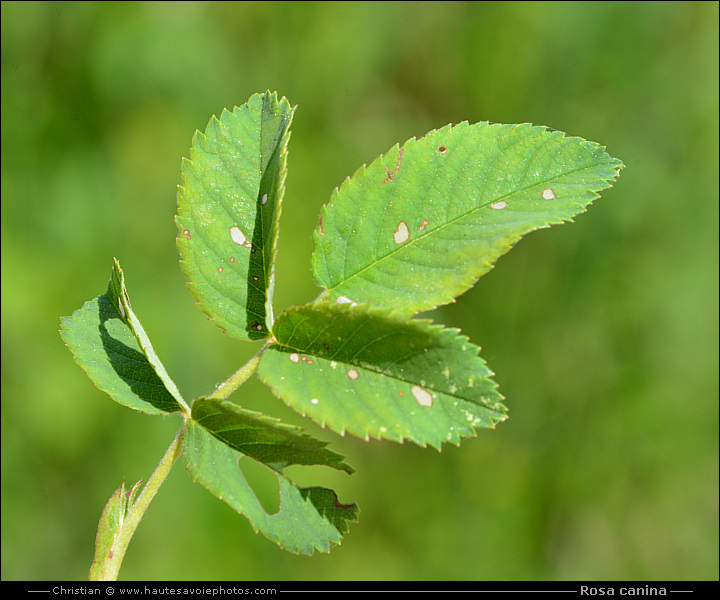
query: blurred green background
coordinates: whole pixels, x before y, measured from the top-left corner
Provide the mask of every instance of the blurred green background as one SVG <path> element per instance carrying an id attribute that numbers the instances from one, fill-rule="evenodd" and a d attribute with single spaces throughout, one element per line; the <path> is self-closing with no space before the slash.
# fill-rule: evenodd
<path id="1" fill-rule="evenodd" d="M 320 208 L 346 176 L 393 145 L 454 121 L 534 122 L 600 142 L 627 165 L 617 184 L 573 224 L 530 234 L 456 304 L 433 313 L 438 321 L 458 327 L 482 348 L 511 410 L 509 422 L 441 452 L 416 446 L 342 438 L 296 416 L 254 379 L 232 397 L 238 403 L 305 425 L 359 470 L 351 477 L 320 468 L 292 471 L 299 483 L 332 486 L 343 502 L 359 502 L 360 521 L 331 553 L 297 557 L 280 550 L 176 467 L 154 501 L 129 548 L 121 573 L 122 579 L 339 580 L 718 579 L 718 6 L 717 2 L 524 2 L 126 3 L 2 2 L 2 579 L 85 579 L 92 559 L 96 526 L 102 507 L 124 476 L 131 483 L 149 476 L 178 429 L 179 418 L 152 418 L 123 408 L 98 391 L 75 364 L 57 333 L 60 318 L 106 290 L 113 255 L 120 259 L 136 312 L 186 399 L 206 393 L 254 354 L 257 346 L 225 337 L 195 308 L 178 267 L 173 219 L 181 156 L 187 155 L 193 132 L 224 108 L 244 103 L 252 93 L 275 89 L 297 105 L 279 243 L 275 312 L 317 296 L 310 272 L 311 235 Z M 251 475 L 272 505 L 272 481 L 262 471 Z"/>

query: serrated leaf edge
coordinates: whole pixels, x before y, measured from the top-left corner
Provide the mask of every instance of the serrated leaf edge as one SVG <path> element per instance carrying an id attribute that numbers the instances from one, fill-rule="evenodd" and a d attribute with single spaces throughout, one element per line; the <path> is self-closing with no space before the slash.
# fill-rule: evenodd
<path id="1" fill-rule="evenodd" d="M 496 425 L 508 419 L 508 408 L 503 404 L 505 397 L 499 392 L 497 383 L 491 378 L 494 374 L 480 355 L 481 347 L 474 344 L 459 329 L 438 324 L 427 318 L 413 318 L 405 312 L 390 307 L 374 306 L 370 303 L 361 304 L 337 303 L 324 300 L 320 300 L 309 304 L 290 307 L 285 312 L 312 306 L 321 310 L 325 308 L 353 311 L 363 311 L 367 314 L 373 313 L 378 316 L 383 316 L 402 325 L 412 324 L 425 331 L 434 331 L 460 345 L 468 345 L 474 349 L 474 354 L 470 359 L 474 362 L 479 362 L 482 367 L 488 368 L 488 380 L 499 397 L 494 407 L 487 405 L 473 403 L 463 398 L 457 399 L 498 414 L 490 428 L 494 429 Z M 477 430 L 475 426 L 470 426 L 471 434 L 463 435 L 456 432 L 456 436 L 450 439 L 438 440 L 437 444 L 431 441 L 423 442 L 409 436 L 399 440 L 381 435 L 373 437 L 367 430 L 355 429 L 346 426 L 337 427 L 323 419 L 310 418 L 323 429 L 327 427 L 342 437 L 349 433 L 367 441 L 371 439 L 382 440 L 386 439 L 401 444 L 408 440 L 423 448 L 431 446 L 440 452 L 443 444 L 448 443 L 459 446 L 463 439 L 477 437 Z M 273 336 L 273 344 L 290 350 L 324 359 L 325 357 L 309 352 L 305 349 L 281 343 Z M 287 404 L 279 390 L 258 371 L 257 376 L 271 391 L 275 397 Z M 357 366 L 404 383 L 410 383 L 388 374 L 362 365 L 351 365 Z"/>

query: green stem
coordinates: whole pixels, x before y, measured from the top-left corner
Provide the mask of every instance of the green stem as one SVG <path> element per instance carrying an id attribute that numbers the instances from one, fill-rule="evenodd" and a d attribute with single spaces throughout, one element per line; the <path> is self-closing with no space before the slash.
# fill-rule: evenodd
<path id="1" fill-rule="evenodd" d="M 102 561 L 100 567 L 95 574 L 91 569 L 91 580 L 116 581 L 126 551 L 131 539 L 147 508 L 178 458 L 181 454 L 186 426 L 186 422 L 184 420 L 182 427 L 135 502 L 131 506 L 125 515 L 119 515 L 120 523 L 118 529 L 114 536 L 110 551 L 103 557 L 95 556 L 95 561 Z"/>
<path id="2" fill-rule="evenodd" d="M 91 580 L 116 581 L 127 548 L 147 508 L 182 451 L 186 422 L 190 416 L 189 411 L 184 416 L 185 420 L 177 436 L 136 500 L 125 514 L 123 503 L 122 509 L 118 509 L 119 504 L 113 504 L 115 496 L 109 501 L 112 506 L 108 513 L 104 511 L 98 531 L 98 545 L 90 576 Z M 258 367 L 261 355 L 274 340 L 271 339 L 259 350 L 257 354 L 217 388 L 208 398 L 224 400 L 252 375 Z M 99 544 L 101 537 L 101 529 L 111 527 L 112 541 L 109 546 Z"/>
<path id="3" fill-rule="evenodd" d="M 269 340 L 258 352 L 258 353 L 239 369 L 229 378 L 218 386 L 214 392 L 207 397 L 210 399 L 215 399 L 224 400 L 236 390 L 241 385 L 256 371 L 262 354 L 273 340 Z"/>

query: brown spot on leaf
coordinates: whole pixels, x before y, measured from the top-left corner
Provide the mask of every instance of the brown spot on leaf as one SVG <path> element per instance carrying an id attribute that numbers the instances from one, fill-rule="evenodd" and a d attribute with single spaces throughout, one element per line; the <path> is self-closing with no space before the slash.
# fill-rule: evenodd
<path id="1" fill-rule="evenodd" d="M 391 172 L 387 166 L 385 167 L 386 179 L 381 184 L 385 184 L 393 181 L 395 175 L 398 173 L 404 152 L 404 147 L 399 149 L 398 155 L 395 167 Z"/>

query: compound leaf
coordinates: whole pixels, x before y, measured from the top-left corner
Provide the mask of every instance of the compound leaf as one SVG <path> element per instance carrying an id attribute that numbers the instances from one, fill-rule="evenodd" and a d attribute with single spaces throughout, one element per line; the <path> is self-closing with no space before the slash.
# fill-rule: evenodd
<path id="1" fill-rule="evenodd" d="M 71 316 L 61 318 L 61 336 L 72 353 L 77 364 L 84 369 L 96 386 L 110 395 L 113 400 L 130 408 L 150 414 L 165 414 L 179 411 L 190 412 L 188 407 L 157 356 L 144 330 L 132 309 L 124 281 L 124 275 L 116 258 L 107 292 L 103 295 L 87 302 Z"/>
<path id="2" fill-rule="evenodd" d="M 211 119 L 204 134 L 196 131 L 189 158 L 182 161 L 182 184 L 178 190 L 177 244 L 181 257 L 180 267 L 188 280 L 188 287 L 202 309 L 214 323 L 232 336 L 244 340 L 255 340 L 268 337 L 272 320 L 271 305 L 278 226 L 285 179 L 290 125 L 294 110 L 285 98 L 278 100 L 276 93 L 254 94 L 246 104 Z"/>
<path id="3" fill-rule="evenodd" d="M 525 233 L 566 221 L 584 210 L 618 175 L 623 163 L 611 157 L 598 144 L 529 124 L 507 125 L 465 122 L 435 130 L 418 140 L 414 138 L 375 160 L 368 168 L 364 166 L 332 193 L 331 201 L 322 209 L 320 223 L 314 234 L 313 270 L 317 283 L 325 290 L 320 298 L 345 303 L 372 303 L 411 313 L 428 310 L 451 301 L 471 287 Z"/>
<path id="4" fill-rule="evenodd" d="M 248 518 L 256 532 L 260 532 L 286 550 L 297 553 L 312 555 L 316 549 L 328 553 L 332 545 L 339 544 L 350 522 L 356 522 L 359 511 L 356 504 L 342 505 L 333 490 L 317 487 L 301 488 L 277 471 L 280 493 L 280 510 L 272 516 L 266 512 L 245 479 L 241 469 L 244 460 L 250 460 L 243 453 L 216 437 L 196 421 L 189 420 L 187 428 L 184 450 L 185 464 L 192 479 L 201 483 L 212 493 L 234 509 Z"/>
<path id="5" fill-rule="evenodd" d="M 400 442 L 408 438 L 422 446 L 429 445 L 439 448 L 445 442 L 459 444 L 462 437 L 475 436 L 475 427 L 492 427 L 506 418 L 506 411 L 486 363 L 478 355 L 479 350 L 456 330 L 434 325 L 428 320 L 415 320 L 388 310 L 374 309 L 367 305 L 352 306 L 321 302 L 292 308 L 280 315 L 273 329 L 274 341 L 262 355 L 257 375 L 274 393 L 295 410 L 310 417 L 322 426 L 328 425 L 340 433 L 347 431 L 361 437 L 384 438 Z"/>

